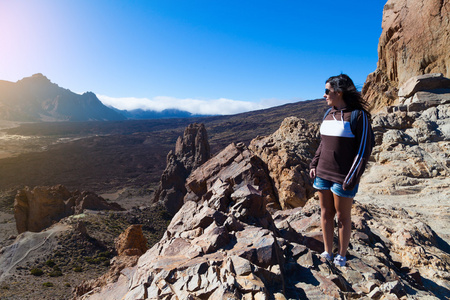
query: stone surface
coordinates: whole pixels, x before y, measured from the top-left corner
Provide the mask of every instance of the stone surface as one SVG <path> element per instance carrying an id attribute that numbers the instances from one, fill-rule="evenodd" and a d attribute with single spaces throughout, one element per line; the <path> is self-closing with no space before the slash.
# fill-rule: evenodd
<path id="1" fill-rule="evenodd" d="M 199 168 L 193 171 L 186 182 L 187 193 L 183 201 L 198 201 L 211 203 L 211 206 L 217 209 L 223 209 L 229 206 L 231 200 L 229 196 L 236 192 L 233 196 L 236 200 L 231 208 L 239 212 L 242 217 L 249 214 L 259 214 L 263 212 L 264 204 L 270 204 L 276 206 L 280 206 L 274 191 L 271 179 L 267 173 L 267 167 L 263 161 L 246 147 L 242 144 L 231 144 Z M 261 193 L 263 202 L 260 207 L 246 207 L 247 204 L 240 195 L 248 193 L 256 197 Z M 250 208 L 257 210 L 255 211 L 249 211 Z M 240 188 L 244 188 L 241 191 L 237 192 Z M 249 185 L 256 188 L 247 187 Z"/>
<path id="2" fill-rule="evenodd" d="M 183 198 L 186 193 L 185 180 L 193 170 L 205 162 L 210 158 L 210 147 L 208 141 L 207 133 L 204 125 L 195 123 L 189 125 L 185 130 L 183 136 L 178 138 L 176 142 L 175 151 L 170 151 L 167 157 L 167 161 L 166 168 L 162 174 L 159 187 L 152 201 L 154 203 L 159 202 L 164 205 L 171 214 L 175 214 L 179 210 L 183 203 Z"/>
<path id="3" fill-rule="evenodd" d="M 442 73 L 446 77 L 450 77 L 450 58 L 448 49 L 450 49 L 450 0 L 432 0 L 428 1 L 422 0 L 415 1 L 405 0 L 388 0 L 384 7 L 382 25 L 382 31 L 378 46 L 378 60 L 377 69 L 367 77 L 366 82 L 362 90 L 364 98 L 368 100 L 373 110 L 377 111 L 387 106 L 396 104 L 398 89 L 408 80 L 414 76 L 433 73 Z"/>
<path id="4" fill-rule="evenodd" d="M 308 171 L 309 164 L 320 142 L 318 134 L 318 124 L 313 124 L 301 119 L 294 117 L 290 117 L 285 119 L 277 131 L 271 135 L 266 137 L 256 137 L 248 147 L 265 162 L 268 168 L 270 177 L 273 179 L 275 187 L 278 193 L 279 201 L 282 209 L 304 206 L 306 202 L 314 193 Z"/>
<path id="5" fill-rule="evenodd" d="M 398 94 L 400 100 L 408 98 L 421 91 L 437 90 L 442 89 L 450 89 L 450 79 L 445 77 L 440 73 L 436 73 L 432 74 L 428 74 L 417 76 L 412 77 L 405 82 L 399 89 Z"/>

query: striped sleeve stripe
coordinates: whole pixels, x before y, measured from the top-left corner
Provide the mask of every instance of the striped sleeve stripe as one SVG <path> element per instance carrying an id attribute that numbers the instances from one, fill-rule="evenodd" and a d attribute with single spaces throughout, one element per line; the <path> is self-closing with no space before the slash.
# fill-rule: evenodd
<path id="1" fill-rule="evenodd" d="M 359 149 L 355 160 L 351 168 L 352 171 L 351 174 L 346 181 L 347 185 L 348 184 L 355 174 L 358 169 L 359 166 L 362 162 L 367 142 L 368 128 L 368 122 L 367 117 L 364 111 L 361 111 L 363 118 L 363 134 L 361 140 Z"/>

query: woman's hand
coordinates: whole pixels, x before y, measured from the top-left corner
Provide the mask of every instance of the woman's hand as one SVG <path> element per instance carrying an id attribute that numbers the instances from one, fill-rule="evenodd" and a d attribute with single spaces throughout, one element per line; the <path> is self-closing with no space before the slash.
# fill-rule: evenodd
<path id="1" fill-rule="evenodd" d="M 314 168 L 312 169 L 311 169 L 309 174 L 310 176 L 310 178 L 314 179 L 316 176 L 316 169 Z"/>

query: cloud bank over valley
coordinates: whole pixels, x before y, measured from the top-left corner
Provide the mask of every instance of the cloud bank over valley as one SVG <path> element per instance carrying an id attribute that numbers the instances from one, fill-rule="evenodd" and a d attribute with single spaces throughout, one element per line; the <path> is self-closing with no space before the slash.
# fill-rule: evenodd
<path id="1" fill-rule="evenodd" d="M 167 109 L 176 109 L 189 112 L 193 114 L 208 115 L 228 115 L 263 109 L 303 100 L 303 99 L 284 100 L 274 99 L 264 99 L 258 102 L 254 102 L 221 98 L 218 99 L 204 100 L 188 98 L 183 99 L 166 96 L 157 96 L 153 98 L 142 98 L 128 97 L 118 98 L 101 95 L 97 95 L 97 96 L 103 104 L 122 110 L 133 111 L 131 110 L 141 109 L 147 111 L 155 111 L 160 112 Z"/>

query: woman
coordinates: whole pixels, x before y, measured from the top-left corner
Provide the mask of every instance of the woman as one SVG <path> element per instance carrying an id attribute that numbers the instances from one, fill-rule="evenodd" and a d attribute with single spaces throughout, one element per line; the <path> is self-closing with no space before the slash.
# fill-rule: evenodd
<path id="1" fill-rule="evenodd" d="M 359 179 L 363 172 L 371 152 L 372 138 L 369 120 L 370 116 L 366 109 L 367 104 L 357 90 L 349 76 L 342 74 L 331 77 L 326 81 L 324 98 L 331 108 L 324 118 L 320 129 L 321 137 L 321 142 L 310 165 L 310 175 L 314 180 L 314 186 L 318 191 L 321 210 L 321 222 L 325 251 L 320 255 L 330 261 L 332 260 L 332 252 L 334 229 L 334 217 L 337 216 L 339 248 L 337 254 L 334 258 L 334 264 L 338 266 L 346 266 L 346 254 L 350 239 L 351 231 L 351 210 L 354 198 L 357 192 Z M 351 121 L 352 110 L 357 110 L 356 127 L 352 132 Z"/>

